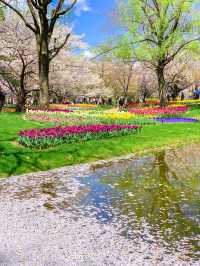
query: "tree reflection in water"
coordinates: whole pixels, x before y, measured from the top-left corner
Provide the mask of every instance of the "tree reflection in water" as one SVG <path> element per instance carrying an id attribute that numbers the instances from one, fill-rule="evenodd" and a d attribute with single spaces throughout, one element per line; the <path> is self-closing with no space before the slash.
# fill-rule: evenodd
<path id="1" fill-rule="evenodd" d="M 187 163 L 184 163 L 184 157 L 180 162 L 179 154 L 174 151 L 166 152 L 162 151 L 155 154 L 148 164 L 142 164 L 138 167 L 129 163 L 124 166 L 118 166 L 118 174 L 112 167 L 107 169 L 105 174 L 99 180 L 96 186 L 107 185 L 111 186 L 110 196 L 111 200 L 107 200 L 111 206 L 118 218 L 125 217 L 124 222 L 125 233 L 130 232 L 130 228 L 140 228 L 144 222 L 149 225 L 151 234 L 162 239 L 172 247 L 176 247 L 176 242 L 184 239 L 191 246 L 193 254 L 198 254 L 199 250 L 198 243 L 198 239 L 200 235 L 200 164 L 198 168 L 195 162 L 195 172 L 192 166 L 193 161 L 191 161 L 191 168 L 189 169 L 190 162 L 188 162 L 188 157 L 193 160 L 192 154 L 187 154 Z M 105 197 L 109 197 L 108 192 Z"/>

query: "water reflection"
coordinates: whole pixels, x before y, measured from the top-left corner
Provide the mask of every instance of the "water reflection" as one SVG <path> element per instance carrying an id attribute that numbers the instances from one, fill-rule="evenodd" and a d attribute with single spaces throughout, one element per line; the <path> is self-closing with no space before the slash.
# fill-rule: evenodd
<path id="1" fill-rule="evenodd" d="M 132 238 L 136 238 L 136 232 L 146 240 L 151 241 L 151 235 L 158 241 L 162 241 L 171 248 L 176 249 L 183 249 L 187 247 L 187 252 L 197 257 L 200 253 L 200 156 L 200 146 L 191 146 L 178 149 L 158 152 L 153 156 L 147 157 L 137 160 L 117 164 L 97 170 L 91 175 L 81 180 L 90 187 L 90 192 L 82 201 L 82 206 L 88 214 L 93 213 L 101 222 L 117 222 L 121 225 L 122 233 L 128 237 Z M 145 229 L 147 225 L 149 230 L 146 236 Z"/>
<path id="2" fill-rule="evenodd" d="M 66 219 L 80 220 L 85 216 L 95 217 L 102 223 L 111 223 L 113 227 L 117 229 L 118 233 L 132 240 L 133 243 L 143 243 L 143 240 L 150 243 L 154 243 L 166 246 L 169 252 L 176 250 L 181 251 L 181 255 L 189 255 L 192 257 L 200 257 L 200 145 L 191 145 L 182 148 L 163 151 L 139 159 L 122 161 L 99 168 L 93 171 L 86 165 L 52 171 L 50 172 L 13 178 L 1 182 L 0 187 L 0 202 L 11 202 L 18 207 L 17 202 L 24 206 L 24 210 L 28 209 L 35 212 L 39 209 L 50 214 L 55 213 Z"/>

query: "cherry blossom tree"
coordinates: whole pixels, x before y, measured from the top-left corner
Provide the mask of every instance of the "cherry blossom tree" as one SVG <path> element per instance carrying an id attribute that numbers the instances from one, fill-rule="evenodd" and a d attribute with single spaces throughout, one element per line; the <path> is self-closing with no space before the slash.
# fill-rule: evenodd
<path id="1" fill-rule="evenodd" d="M 104 83 L 97 73 L 94 72 L 95 64 L 91 62 L 85 58 L 80 56 L 74 55 L 68 51 L 67 53 L 63 50 L 53 63 L 50 73 L 50 82 L 51 92 L 59 98 L 60 102 L 64 96 L 68 96 L 75 97 L 81 95 L 91 97 L 109 93 L 104 90 L 105 88 Z"/>
<path id="2" fill-rule="evenodd" d="M 11 21 L 9 17 L 6 17 L 4 21 L 0 26 L 0 35 L 1 39 L 0 48 L 0 58 L 1 56 L 0 71 L 1 83 L 16 96 L 16 108 L 18 112 L 24 112 L 27 99 L 32 89 L 31 87 L 30 80 L 34 80 L 35 71 L 37 54 L 35 49 L 34 36 L 25 26 L 17 16 L 13 16 Z"/>
<path id="3" fill-rule="evenodd" d="M 55 38 L 53 39 L 54 30 L 60 19 L 65 15 L 70 14 L 77 2 L 77 0 L 59 0 L 55 1 L 51 0 L 47 1 L 29 0 L 25 0 L 25 8 L 28 8 L 30 19 L 25 16 L 23 11 L 14 4 L 15 1 L 0 0 L 0 3 L 4 5 L 16 13 L 26 26 L 35 36 L 37 52 L 38 64 L 39 85 L 40 91 L 40 106 L 47 107 L 49 103 L 49 74 L 50 64 L 53 59 L 57 56 L 60 51 L 66 44 L 69 40 L 71 36 L 71 32 L 66 32 L 61 41 Z M 51 42 L 54 45 L 50 45 Z"/>

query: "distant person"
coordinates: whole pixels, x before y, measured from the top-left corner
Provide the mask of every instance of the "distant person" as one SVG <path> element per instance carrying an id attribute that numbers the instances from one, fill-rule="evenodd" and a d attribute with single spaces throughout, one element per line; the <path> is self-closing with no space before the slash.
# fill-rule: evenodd
<path id="1" fill-rule="evenodd" d="M 194 99 L 199 99 L 199 94 L 197 89 L 196 88 L 193 92 L 194 97 L 193 95 Z"/>
<path id="2" fill-rule="evenodd" d="M 167 101 L 170 102 L 171 98 L 169 94 L 167 96 Z"/>
<path id="3" fill-rule="evenodd" d="M 185 98 L 185 96 L 183 92 L 181 94 L 181 100 L 182 102 Z"/>
<path id="4" fill-rule="evenodd" d="M 109 98 L 108 101 L 108 105 L 112 105 L 112 98 Z"/>
<path id="5" fill-rule="evenodd" d="M 96 104 L 101 105 L 102 103 L 102 98 L 100 97 L 99 96 L 98 103 Z"/>
<path id="6" fill-rule="evenodd" d="M 102 105 L 105 105 L 106 102 L 104 98 L 102 98 Z"/>
<path id="7" fill-rule="evenodd" d="M 125 102 L 123 97 L 121 96 L 118 101 L 119 109 L 120 110 L 122 110 L 124 105 L 124 101 Z"/>
<path id="8" fill-rule="evenodd" d="M 97 98 L 95 98 L 95 104 L 98 105 L 98 103 L 99 99 Z"/>

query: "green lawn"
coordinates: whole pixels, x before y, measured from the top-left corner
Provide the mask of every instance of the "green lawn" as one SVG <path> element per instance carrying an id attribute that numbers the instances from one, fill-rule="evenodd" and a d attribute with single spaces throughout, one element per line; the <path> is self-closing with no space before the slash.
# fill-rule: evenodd
<path id="1" fill-rule="evenodd" d="M 23 119 L 23 115 L 11 113 L 10 114 L 2 113 L 0 116 L 0 177 L 15 175 L 24 173 L 51 169 L 74 164 L 110 158 L 114 156 L 119 156 L 130 153 L 144 153 L 155 149 L 173 145 L 179 145 L 191 142 L 200 142 L 200 123 L 172 124 L 168 124 L 149 126 L 144 127 L 141 134 L 113 138 L 109 139 L 72 144 L 68 144 L 41 151 L 35 151 L 25 148 L 19 146 L 16 141 L 17 133 L 20 130 L 38 127 L 52 126 L 52 124 L 48 124 L 26 121 Z"/>

